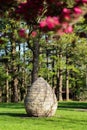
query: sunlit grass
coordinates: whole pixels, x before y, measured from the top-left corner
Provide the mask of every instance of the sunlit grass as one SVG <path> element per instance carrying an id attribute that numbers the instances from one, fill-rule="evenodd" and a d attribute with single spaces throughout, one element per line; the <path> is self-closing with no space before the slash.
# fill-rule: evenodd
<path id="1" fill-rule="evenodd" d="M 0 103 L 0 130 L 87 130 L 87 103 L 85 102 L 60 102 L 58 106 L 59 106 L 54 117 L 44 118 L 31 117 L 27 117 L 24 107 L 23 103 L 17 103 L 19 104 L 11 103 Z"/>

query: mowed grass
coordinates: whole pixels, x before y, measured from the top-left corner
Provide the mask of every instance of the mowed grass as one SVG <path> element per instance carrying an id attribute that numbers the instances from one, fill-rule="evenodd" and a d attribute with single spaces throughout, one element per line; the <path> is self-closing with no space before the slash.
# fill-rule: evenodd
<path id="1" fill-rule="evenodd" d="M 58 104 L 58 108 L 54 117 L 44 117 L 40 118 L 36 117 L 27 117 L 24 107 L 23 103 L 17 103 L 19 104 L 11 103 L 0 103 L 0 130 L 87 130 L 87 102 L 74 102 L 70 101 L 72 102 L 59 102 Z"/>

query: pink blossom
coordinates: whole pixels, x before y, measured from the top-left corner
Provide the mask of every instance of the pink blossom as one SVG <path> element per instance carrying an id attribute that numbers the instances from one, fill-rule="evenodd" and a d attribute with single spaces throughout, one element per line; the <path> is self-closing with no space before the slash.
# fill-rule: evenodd
<path id="1" fill-rule="evenodd" d="M 54 16 L 55 17 L 48 16 L 50 17 L 47 17 L 44 21 L 43 19 L 40 23 L 40 27 L 42 28 L 47 27 L 50 29 L 52 29 L 56 26 L 60 24 L 58 18 Z"/>
<path id="2" fill-rule="evenodd" d="M 71 19 L 69 14 L 64 14 L 64 16 L 63 16 L 65 20 L 69 21 Z"/>
<path id="3" fill-rule="evenodd" d="M 78 7 L 74 7 L 74 12 L 77 14 L 82 14 L 82 9 Z"/>
<path id="4" fill-rule="evenodd" d="M 32 37 L 36 37 L 37 33 L 36 31 L 33 31 L 31 34 Z"/>
<path id="5" fill-rule="evenodd" d="M 60 24 L 59 19 L 59 18 L 55 16 L 53 17 L 54 23 L 55 25 L 59 25 Z"/>
<path id="6" fill-rule="evenodd" d="M 75 0 L 77 3 L 81 2 L 81 0 Z"/>
<path id="7" fill-rule="evenodd" d="M 46 24 L 46 20 L 42 20 L 40 23 L 40 27 L 42 28 L 46 27 L 47 23 Z"/>
<path id="8" fill-rule="evenodd" d="M 46 22 L 49 29 L 52 29 L 59 24 L 59 21 L 57 17 L 49 17 L 51 16 L 47 17 Z"/>
<path id="9" fill-rule="evenodd" d="M 54 21 L 52 17 L 48 16 L 50 17 L 47 17 L 46 21 L 48 28 L 52 29 L 53 27 L 54 29 L 55 24 L 54 26 Z"/>
<path id="10" fill-rule="evenodd" d="M 57 30 L 57 35 L 61 36 L 64 35 L 64 32 L 62 28 L 61 28 Z"/>
<path id="11" fill-rule="evenodd" d="M 73 27 L 69 25 L 64 31 L 66 33 L 72 33 L 73 31 Z"/>
<path id="12" fill-rule="evenodd" d="M 25 38 L 26 34 L 25 29 L 20 29 L 18 32 L 19 36 L 23 38 Z"/>
<path id="13" fill-rule="evenodd" d="M 47 17 L 46 22 L 49 29 L 51 29 L 55 27 L 54 21 L 52 17 L 48 16 L 50 17 Z"/>
<path id="14" fill-rule="evenodd" d="M 87 0 L 82 0 L 83 3 L 87 3 Z"/>
<path id="15" fill-rule="evenodd" d="M 70 9 L 64 8 L 63 11 L 63 13 L 71 14 L 69 13 L 71 12 Z"/>
<path id="16" fill-rule="evenodd" d="M 63 22 L 62 24 L 62 28 L 64 28 L 64 29 L 68 27 L 68 23 L 67 22 Z"/>

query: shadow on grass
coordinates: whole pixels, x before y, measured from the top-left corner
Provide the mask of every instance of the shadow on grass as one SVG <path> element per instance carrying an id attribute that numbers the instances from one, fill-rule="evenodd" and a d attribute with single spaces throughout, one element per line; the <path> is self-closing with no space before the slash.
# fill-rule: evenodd
<path id="1" fill-rule="evenodd" d="M 0 116 L 7 116 L 16 117 L 25 118 L 29 116 L 27 114 L 17 113 L 13 113 L 7 112 L 9 113 L 0 113 Z"/>
<path id="2" fill-rule="evenodd" d="M 83 119 L 78 119 L 70 117 L 62 117 L 58 118 L 52 119 L 47 118 L 49 119 L 45 119 L 47 123 L 48 122 L 57 123 L 57 125 L 60 121 L 61 125 L 64 124 L 64 126 L 67 124 L 69 124 L 69 126 L 75 125 L 79 125 L 77 126 L 82 125 L 83 125 L 87 126 L 87 120 Z"/>
<path id="3" fill-rule="evenodd" d="M 0 103 L 0 108 L 6 108 L 15 109 L 19 109 L 24 108 L 24 104 L 22 103 Z"/>
<path id="4" fill-rule="evenodd" d="M 69 108 L 74 109 L 87 109 L 87 102 L 59 102 L 58 108 L 63 108 L 61 109 L 65 108 L 63 109 L 67 108 L 71 109 Z"/>

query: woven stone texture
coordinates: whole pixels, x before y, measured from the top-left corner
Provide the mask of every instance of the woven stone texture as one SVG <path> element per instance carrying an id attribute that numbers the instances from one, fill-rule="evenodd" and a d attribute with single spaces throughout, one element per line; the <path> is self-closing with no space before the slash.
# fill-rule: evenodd
<path id="1" fill-rule="evenodd" d="M 25 103 L 25 108 L 28 115 L 29 116 L 34 116 L 38 117 L 43 116 L 45 117 L 52 116 L 55 114 L 57 107 L 57 100 L 53 90 L 52 89 L 48 83 L 41 77 L 39 78 L 33 83 L 31 87 L 29 87 L 27 95 L 26 95 L 24 103 Z"/>

